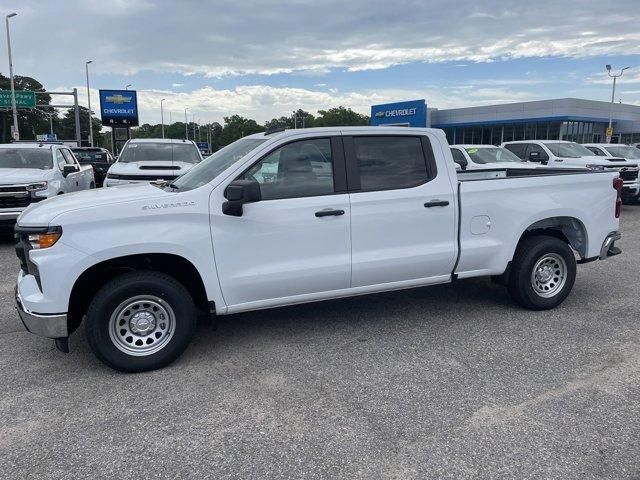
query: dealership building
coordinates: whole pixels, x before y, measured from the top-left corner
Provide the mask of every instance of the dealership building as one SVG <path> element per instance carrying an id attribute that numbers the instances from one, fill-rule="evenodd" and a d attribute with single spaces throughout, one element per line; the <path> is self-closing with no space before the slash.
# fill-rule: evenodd
<path id="1" fill-rule="evenodd" d="M 499 144 L 505 141 L 540 139 L 568 140 L 581 143 L 604 142 L 611 104 L 607 102 L 569 98 L 451 109 L 427 108 L 425 100 L 419 100 L 372 106 L 371 113 L 371 125 L 398 125 L 439 128 L 444 130 L 450 144 Z M 640 106 L 616 103 L 613 107 L 613 143 L 640 143 Z"/>

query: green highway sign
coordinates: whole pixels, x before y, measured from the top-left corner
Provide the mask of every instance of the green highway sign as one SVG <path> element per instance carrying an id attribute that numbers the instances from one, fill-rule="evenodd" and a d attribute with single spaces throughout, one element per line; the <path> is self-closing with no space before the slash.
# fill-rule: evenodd
<path id="1" fill-rule="evenodd" d="M 15 91 L 16 103 L 16 108 L 35 108 L 36 102 L 35 92 L 31 91 L 24 90 Z M 11 90 L 0 90 L 0 108 L 12 108 Z"/>

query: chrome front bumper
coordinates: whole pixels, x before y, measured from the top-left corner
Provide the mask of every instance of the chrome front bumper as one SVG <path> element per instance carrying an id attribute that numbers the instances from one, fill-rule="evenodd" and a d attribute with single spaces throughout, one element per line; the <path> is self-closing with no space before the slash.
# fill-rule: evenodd
<path id="1" fill-rule="evenodd" d="M 601 247 L 599 259 L 603 260 L 611 256 L 614 256 L 622 253 L 621 249 L 615 246 L 615 242 L 621 238 L 621 234 L 619 231 L 615 231 L 608 234 Z"/>
<path id="2" fill-rule="evenodd" d="M 49 338 L 55 339 L 68 337 L 67 318 L 67 314 L 40 314 L 31 312 L 24 307 L 21 297 L 16 288 L 15 294 L 16 306 L 19 316 L 25 327 L 30 333 Z"/>

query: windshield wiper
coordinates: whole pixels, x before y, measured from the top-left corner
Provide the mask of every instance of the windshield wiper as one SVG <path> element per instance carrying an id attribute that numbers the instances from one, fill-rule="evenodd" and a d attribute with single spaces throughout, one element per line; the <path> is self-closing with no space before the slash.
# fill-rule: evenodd
<path id="1" fill-rule="evenodd" d="M 180 187 L 172 183 L 168 183 L 167 186 L 175 190 L 179 190 L 180 188 Z"/>

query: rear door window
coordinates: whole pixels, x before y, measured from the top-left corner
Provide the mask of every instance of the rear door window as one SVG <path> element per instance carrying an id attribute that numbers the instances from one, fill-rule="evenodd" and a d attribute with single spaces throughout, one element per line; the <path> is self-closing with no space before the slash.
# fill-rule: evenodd
<path id="1" fill-rule="evenodd" d="M 523 160 L 525 159 L 525 150 L 527 146 L 527 144 L 508 144 L 504 146 L 507 149 Z"/>
<path id="2" fill-rule="evenodd" d="M 465 159 L 464 155 L 459 149 L 455 148 L 451 148 L 451 152 L 455 163 L 457 163 L 462 166 L 466 164 L 467 162 L 466 157 Z"/>
<path id="3" fill-rule="evenodd" d="M 353 156 L 355 160 L 360 182 L 360 192 L 410 188 L 427 182 L 430 178 L 421 138 L 417 136 L 353 136 Z"/>

